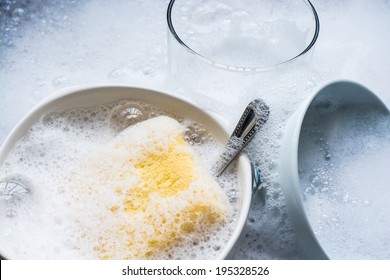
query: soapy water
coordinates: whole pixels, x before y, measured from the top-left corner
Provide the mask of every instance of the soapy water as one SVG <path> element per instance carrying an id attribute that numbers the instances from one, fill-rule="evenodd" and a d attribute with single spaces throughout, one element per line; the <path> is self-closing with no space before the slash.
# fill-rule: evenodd
<path id="1" fill-rule="evenodd" d="M 353 110 L 348 108 L 340 108 L 330 117 L 322 114 L 317 109 L 317 117 L 308 114 L 307 118 L 313 121 L 304 121 L 299 150 L 299 168 L 303 203 L 313 230 L 321 245 L 331 259 L 390 259 L 390 221 L 389 217 L 390 207 L 387 199 L 390 193 L 388 187 L 390 160 L 390 117 L 377 108 L 367 105 Z"/>
<path id="2" fill-rule="evenodd" d="M 387 61 L 390 42 L 384 34 L 388 33 L 390 4 L 388 0 L 368 1 L 311 1 L 319 14 L 321 23 L 320 35 L 313 52 L 307 56 L 308 60 L 302 63 L 297 61 L 288 68 L 255 75 L 244 81 L 233 74 L 219 75 L 219 83 L 211 83 L 213 73 L 203 71 L 204 78 L 194 85 L 208 90 L 195 92 L 184 86 L 194 84 L 189 74 L 188 83 L 178 84 L 177 77 L 168 72 L 167 47 L 166 9 L 168 1 L 147 0 L 131 1 L 116 1 L 115 5 L 100 0 L 88 1 L 20 1 L 6 0 L 0 2 L 1 58 L 0 77 L 2 109 L 0 113 L 0 139 L 3 141 L 14 125 L 40 100 L 54 91 L 67 86 L 89 83 L 120 83 L 164 90 L 191 99 L 204 108 L 214 111 L 226 119 L 232 130 L 244 108 L 254 98 L 262 97 L 273 110 L 266 125 L 247 148 L 247 153 L 261 170 L 266 188 L 254 197 L 243 239 L 236 245 L 236 253 L 230 257 L 238 259 L 287 259 L 300 257 L 294 243 L 295 236 L 288 219 L 277 168 L 278 154 L 286 120 L 305 98 L 311 94 L 318 85 L 335 78 L 346 78 L 356 80 L 366 85 L 389 103 L 388 82 L 382 74 L 390 72 L 390 65 Z M 292 17 L 298 11 L 291 10 Z M 23 12 L 15 10 L 22 7 Z"/>
<path id="3" fill-rule="evenodd" d="M 300 54 L 309 44 L 314 35 L 315 25 L 314 18 L 309 7 L 304 1 L 286 2 L 280 1 L 276 3 L 271 1 L 243 1 L 239 2 L 233 1 L 185 1 L 177 0 L 174 4 L 172 10 L 172 23 L 176 33 L 187 46 L 202 56 L 219 64 L 229 65 L 233 67 L 258 68 L 265 68 L 288 60 Z"/>
<path id="4" fill-rule="evenodd" d="M 19 208 L 21 204 L 29 203 L 30 197 L 31 188 L 32 188 L 31 180 L 19 174 L 14 174 L 3 178 L 0 182 L 0 203 L 4 205 L 3 212 L 7 218 L 12 218 L 16 216 L 17 212 L 15 209 Z"/>
<path id="5" fill-rule="evenodd" d="M 202 104 L 210 97 L 214 99 L 208 107 L 215 109 L 215 99 L 233 107 L 241 101 L 242 89 L 253 89 L 258 93 L 268 81 L 270 77 L 266 70 L 276 70 L 276 66 L 284 68 L 288 65 L 283 63 L 298 56 L 309 44 L 313 37 L 315 28 L 315 22 L 311 11 L 304 1 L 294 1 L 289 3 L 270 1 L 223 1 L 175 1 L 172 10 L 172 25 L 181 41 L 193 51 L 188 50 L 170 34 L 168 40 L 168 52 L 171 71 L 187 92 L 192 90 L 192 95 L 196 98 L 203 99 Z M 280 72 L 276 71 L 272 76 Z M 292 78 L 289 82 L 295 82 Z M 259 71 L 262 75 L 257 75 Z"/>
<path id="6" fill-rule="evenodd" d="M 15 47 L 14 42 L 15 38 L 20 38 L 24 35 L 20 27 L 21 26 L 27 23 L 40 23 L 43 28 L 40 32 L 43 35 L 45 31 L 49 31 L 44 26 L 50 25 L 54 25 L 57 27 L 63 27 L 69 25 L 68 18 L 69 20 L 68 12 L 73 8 L 82 6 L 74 0 L 68 1 L 65 3 L 62 1 L 37 0 L 39 1 L 23 0 L 18 1 L 12 0 L 6 0 L 0 2 L 0 15 L 1 19 L 0 32 L 2 35 L 0 39 L 0 46 L 8 48 Z"/>
<path id="7" fill-rule="evenodd" d="M 148 119 L 163 115 L 171 115 L 180 120 L 189 143 L 199 156 L 200 164 L 207 170 L 211 164 L 210 158 L 216 157 L 222 148 L 201 124 L 162 110 L 152 104 L 123 100 L 117 103 L 96 108 L 78 109 L 50 113 L 42 117 L 14 147 L 0 168 L 2 182 L 11 184 L 15 181 L 31 187 L 31 192 L 26 193 L 21 197 L 4 190 L 7 200 L 0 200 L 1 213 L 0 226 L 2 230 L 2 247 L 12 256 L 24 259 L 91 259 L 109 256 L 116 258 L 125 258 L 126 254 L 134 259 L 135 243 L 127 254 L 125 243 L 131 241 L 124 239 L 125 232 L 119 234 L 122 223 L 126 227 L 123 220 L 124 216 L 116 207 L 112 207 L 114 215 L 105 209 L 112 204 L 118 203 L 110 190 L 102 190 L 95 179 L 106 175 L 95 172 L 93 168 L 109 162 L 110 158 L 102 148 L 111 148 L 107 143 L 116 136 L 118 144 L 119 127 L 123 127 L 123 122 L 115 116 L 124 109 L 137 107 L 137 117 L 141 111 L 143 118 Z M 158 246 L 151 257 L 167 259 L 214 259 L 227 242 L 234 228 L 238 209 L 237 202 L 239 195 L 237 178 L 231 171 L 218 178 L 218 191 L 221 187 L 226 194 L 233 212 L 228 221 L 222 226 L 212 226 L 208 224 L 209 229 L 202 229 L 201 234 L 189 233 L 192 241 L 178 242 L 160 252 Z M 166 201 L 160 201 L 153 212 L 158 222 L 162 209 L 168 208 L 169 212 L 163 213 L 168 221 L 175 204 L 165 206 Z M 143 234 L 150 236 L 146 229 L 148 224 L 142 225 L 139 214 L 134 214 L 133 220 L 126 225 L 146 230 Z M 80 165 L 90 157 L 91 166 L 80 173 Z M 138 134 L 131 136 L 140 142 L 146 131 L 138 130 Z M 182 207 L 184 199 L 176 196 L 177 207 Z M 83 179 L 78 177 L 89 172 L 96 175 Z M 202 203 L 207 206 L 208 193 L 201 197 Z M 88 184 L 100 187 L 88 193 Z M 112 180 L 109 184 L 117 186 L 121 181 Z M 12 178 L 7 174 L 22 174 L 22 176 Z M 158 129 L 151 134 L 158 138 Z M 112 241 L 111 235 L 117 236 L 117 241 Z M 116 145 L 112 152 L 112 157 L 115 157 Z M 113 164 L 109 169 L 121 168 Z M 156 140 L 146 138 L 145 143 Z M 169 141 L 165 137 L 158 142 Z M 197 201 L 195 195 L 189 200 Z M 119 163 L 122 156 L 116 155 Z M 113 228 L 119 231 L 109 233 Z M 127 115 L 123 115 L 124 120 L 128 120 Z M 84 184 L 74 186 L 79 181 Z M 28 182 L 22 178 L 30 178 Z M 144 121 L 138 118 L 138 123 Z M 138 258 L 146 257 L 141 254 Z"/>

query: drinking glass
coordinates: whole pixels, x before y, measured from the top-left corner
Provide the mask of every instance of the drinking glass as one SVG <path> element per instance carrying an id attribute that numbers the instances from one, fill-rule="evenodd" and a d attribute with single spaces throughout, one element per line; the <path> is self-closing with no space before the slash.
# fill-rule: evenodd
<path id="1" fill-rule="evenodd" d="M 319 33 L 319 17 L 312 3 L 307 0 L 212 0 L 171 0 L 168 6 L 167 17 L 169 31 L 168 42 L 169 65 L 172 76 L 183 88 L 205 98 L 210 98 L 228 105 L 234 105 L 246 89 L 250 88 L 252 83 L 261 79 L 267 79 L 267 73 L 276 69 L 282 69 L 295 62 L 304 59 L 315 44 Z"/>

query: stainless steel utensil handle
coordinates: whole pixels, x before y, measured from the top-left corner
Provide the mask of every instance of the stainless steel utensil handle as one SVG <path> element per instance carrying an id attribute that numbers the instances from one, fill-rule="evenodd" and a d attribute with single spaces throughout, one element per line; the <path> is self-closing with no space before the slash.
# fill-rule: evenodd
<path id="1" fill-rule="evenodd" d="M 269 108 L 262 99 L 256 99 L 249 103 L 239 121 L 230 138 L 229 139 L 224 151 L 221 155 L 214 168 L 216 176 L 220 176 L 223 172 L 229 165 L 237 155 L 248 143 L 252 139 L 255 134 L 262 126 L 268 119 L 269 115 Z"/>

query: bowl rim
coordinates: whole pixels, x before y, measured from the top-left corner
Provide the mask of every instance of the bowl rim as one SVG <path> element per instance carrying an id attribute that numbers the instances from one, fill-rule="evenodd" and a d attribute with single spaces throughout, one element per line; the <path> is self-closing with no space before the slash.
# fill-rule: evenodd
<path id="1" fill-rule="evenodd" d="M 27 129 L 31 127 L 31 123 L 35 122 L 47 111 L 49 107 L 61 102 L 68 98 L 76 97 L 83 93 L 87 95 L 94 91 L 115 89 L 129 92 L 129 99 L 137 91 L 160 96 L 170 101 L 173 101 L 187 108 L 191 108 L 191 112 L 197 112 L 201 114 L 210 121 L 217 125 L 227 138 L 229 136 L 226 124 L 223 123 L 221 118 L 201 108 L 196 104 L 190 100 L 179 97 L 167 92 L 150 88 L 120 84 L 94 84 L 92 85 L 87 84 L 71 86 L 61 89 L 49 95 L 36 104 L 11 130 L 0 147 L 0 164 L 2 164 L 15 143 L 24 135 Z M 248 156 L 242 153 L 238 158 L 239 178 L 241 175 L 240 190 L 242 196 L 240 197 L 241 205 L 235 227 L 228 241 L 218 255 L 216 259 L 225 259 L 238 240 L 245 226 L 250 207 L 252 195 L 252 183 L 250 162 Z M 0 243 L 0 258 L 8 258 L 2 245 Z M 119 101 L 121 99 L 112 97 L 111 102 Z M 101 104 L 109 104 L 103 102 Z"/>

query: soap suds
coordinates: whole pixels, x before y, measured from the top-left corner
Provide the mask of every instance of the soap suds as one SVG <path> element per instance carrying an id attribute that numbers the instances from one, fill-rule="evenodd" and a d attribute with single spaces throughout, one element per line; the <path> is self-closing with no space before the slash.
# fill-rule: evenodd
<path id="1" fill-rule="evenodd" d="M 26 178 L 30 178 L 31 193 L 17 203 L 1 203 L 3 216 L 1 222 L 3 246 L 9 255 L 24 259 L 142 259 L 147 258 L 170 259 L 211 259 L 217 257 L 221 248 L 228 242 L 235 225 L 237 208 L 237 180 L 233 173 L 217 180 L 209 173 L 210 163 L 205 162 L 205 155 L 215 157 L 222 148 L 200 124 L 187 119 L 180 123 L 172 118 L 162 115 L 163 111 L 154 111 L 151 118 L 132 125 L 118 133 L 111 116 L 117 113 L 118 106 L 135 103 L 126 100 L 98 108 L 77 109 L 47 114 L 41 118 L 15 146 L 9 154 L 0 170 L 0 175 L 4 177 L 9 174 L 21 174 Z M 202 143 L 186 142 L 185 138 L 196 139 L 190 131 L 203 133 Z M 137 103 L 140 109 L 155 108 L 151 104 Z"/>

